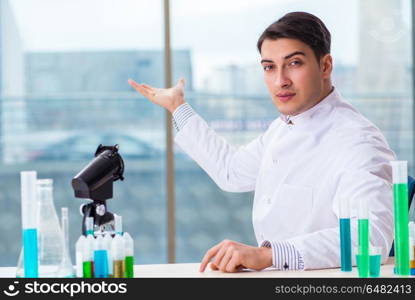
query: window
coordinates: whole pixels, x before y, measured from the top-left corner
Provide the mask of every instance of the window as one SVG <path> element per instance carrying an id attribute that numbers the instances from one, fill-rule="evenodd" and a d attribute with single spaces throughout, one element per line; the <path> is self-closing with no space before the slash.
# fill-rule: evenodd
<path id="1" fill-rule="evenodd" d="M 61 206 L 69 207 L 71 255 L 74 260 L 74 245 L 81 232 L 81 217 L 78 207 L 89 200 L 75 198 L 71 185 L 71 179 L 92 159 L 98 144 L 114 145 L 118 142 L 125 164 L 125 180 L 114 182 L 114 197 L 107 202 L 109 210 L 122 216 L 124 228 L 134 238 L 137 264 L 167 262 L 166 237 L 164 111 L 138 95 L 127 83 L 128 77 L 160 86 L 164 74 L 162 40 L 162 3 L 158 1 L 146 1 L 128 0 L 22 1 L 0 1 L 1 36 L 6 35 L 0 44 L 2 67 L 2 130 L 0 186 L 3 191 L 0 196 L 1 208 L 8 208 L 1 213 L 0 222 L 5 232 L 0 247 L 0 265 L 15 265 L 22 245 L 20 237 L 20 186 L 19 171 L 37 169 L 39 178 L 52 178 L 54 182 L 54 203 L 59 215 Z"/>

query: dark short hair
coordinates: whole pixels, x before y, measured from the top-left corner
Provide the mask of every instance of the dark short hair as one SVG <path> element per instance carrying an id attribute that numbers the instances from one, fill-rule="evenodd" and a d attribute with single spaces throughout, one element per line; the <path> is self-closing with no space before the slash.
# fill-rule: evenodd
<path id="1" fill-rule="evenodd" d="M 317 17 L 309 13 L 303 12 L 292 12 L 285 15 L 281 18 L 267 27 L 265 31 L 261 35 L 257 43 L 258 50 L 261 54 L 261 49 L 263 42 L 267 39 L 272 40 L 276 40 L 280 38 L 286 38 L 297 39 L 311 47 L 318 61 L 326 54 L 330 52 L 331 37 L 330 33 L 322 21 Z"/>

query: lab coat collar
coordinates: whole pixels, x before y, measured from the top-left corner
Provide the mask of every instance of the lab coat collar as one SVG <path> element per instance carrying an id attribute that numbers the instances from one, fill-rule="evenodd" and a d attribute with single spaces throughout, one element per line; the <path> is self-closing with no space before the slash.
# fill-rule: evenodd
<path id="1" fill-rule="evenodd" d="M 322 100 L 318 103 L 306 111 L 295 116 L 285 115 L 281 114 L 280 117 L 284 123 L 293 127 L 298 127 L 298 125 L 305 125 L 310 120 L 318 114 L 323 114 L 330 111 L 330 107 L 341 98 L 341 97 L 337 90 L 333 87 L 331 92 Z"/>

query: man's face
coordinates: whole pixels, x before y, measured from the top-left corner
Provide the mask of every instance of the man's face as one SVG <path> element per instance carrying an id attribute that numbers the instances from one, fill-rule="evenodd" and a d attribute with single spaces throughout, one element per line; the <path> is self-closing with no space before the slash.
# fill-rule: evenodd
<path id="1" fill-rule="evenodd" d="M 262 65 L 264 70 L 264 79 L 270 93 L 273 101 L 280 113 L 293 116 L 301 113 L 307 110 L 319 102 L 326 95 L 325 84 L 326 80 L 330 78 L 331 68 L 331 56 L 327 54 L 318 62 L 313 51 L 307 44 L 295 39 L 281 38 L 275 40 L 265 39 L 261 48 Z"/>

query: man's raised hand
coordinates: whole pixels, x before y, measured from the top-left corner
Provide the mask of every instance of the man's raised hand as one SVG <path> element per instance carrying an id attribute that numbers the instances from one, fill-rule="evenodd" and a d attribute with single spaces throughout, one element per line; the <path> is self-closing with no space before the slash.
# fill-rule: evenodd
<path id="1" fill-rule="evenodd" d="M 129 78 L 128 82 L 135 90 L 148 99 L 152 102 L 165 108 L 173 113 L 176 108 L 185 102 L 184 97 L 184 87 L 185 83 L 184 79 L 180 79 L 176 85 L 170 88 L 155 88 L 149 85 L 145 84 L 138 84 L 133 80 Z"/>

